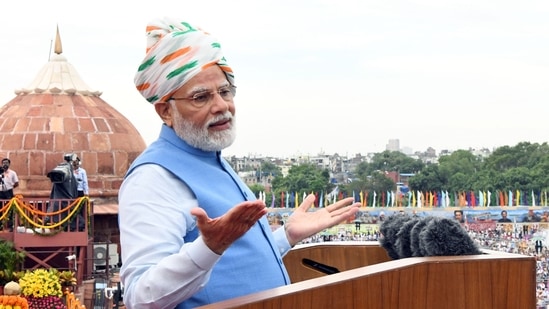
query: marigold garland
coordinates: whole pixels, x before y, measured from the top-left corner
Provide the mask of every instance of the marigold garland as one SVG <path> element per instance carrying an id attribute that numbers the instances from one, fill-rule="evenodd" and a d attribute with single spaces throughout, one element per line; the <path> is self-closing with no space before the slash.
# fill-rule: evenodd
<path id="1" fill-rule="evenodd" d="M 27 299 L 23 297 L 15 295 L 0 295 L 0 309 L 29 309 L 29 305 Z"/>
<path id="2" fill-rule="evenodd" d="M 91 204 L 88 196 L 80 197 L 73 201 L 66 207 L 53 212 L 44 212 L 34 207 L 33 205 L 25 203 L 22 196 L 18 194 L 7 203 L 0 208 L 0 221 L 6 219 L 7 216 L 12 208 L 16 211 L 19 216 L 26 222 L 36 228 L 45 229 L 50 229 L 59 227 L 73 220 L 82 207 L 87 207 L 88 218 L 88 224 L 91 216 Z M 45 225 L 41 219 L 46 216 L 54 216 L 66 212 L 68 215 L 58 222 Z M 38 233 L 40 235 L 44 235 L 46 234 Z"/>

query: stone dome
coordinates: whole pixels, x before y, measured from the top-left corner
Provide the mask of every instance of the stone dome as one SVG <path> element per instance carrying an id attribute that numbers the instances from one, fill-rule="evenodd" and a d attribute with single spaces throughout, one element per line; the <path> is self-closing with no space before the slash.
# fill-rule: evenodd
<path id="1" fill-rule="evenodd" d="M 98 204 L 116 203 L 118 191 L 125 173 L 133 160 L 145 149 L 146 145 L 143 138 L 127 118 L 106 102 L 100 98 L 101 92 L 92 89 L 82 80 L 74 67 L 62 55 L 61 42 L 57 31 L 54 54 L 30 84 L 26 87 L 15 91 L 16 97 L 0 108 L 0 157 L 12 160 L 10 168 L 18 174 L 20 186 L 13 193 L 34 198 L 48 198 L 52 187 L 50 180 L 46 175 L 59 164 L 67 153 L 76 153 L 81 160 L 81 165 L 87 172 L 91 198 Z"/>

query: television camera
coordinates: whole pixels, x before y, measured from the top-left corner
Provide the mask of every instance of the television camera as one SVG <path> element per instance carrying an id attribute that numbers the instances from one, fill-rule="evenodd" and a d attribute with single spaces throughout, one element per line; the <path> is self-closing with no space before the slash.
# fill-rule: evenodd
<path id="1" fill-rule="evenodd" d="M 5 161 L 4 159 L 1 166 L 0 164 L 0 184 L 3 184 L 4 179 L 4 175 L 5 171 L 9 169 L 9 165 L 3 162 Z"/>
<path id="2" fill-rule="evenodd" d="M 73 153 L 68 153 L 70 154 L 65 154 L 63 158 L 65 161 L 59 164 L 52 170 L 46 175 L 51 181 L 53 183 L 63 183 L 67 180 L 72 176 L 72 171 L 71 162 L 78 160 L 78 156 Z"/>
<path id="3" fill-rule="evenodd" d="M 53 200 L 49 202 L 47 213 L 59 212 L 60 210 L 68 208 L 70 200 L 77 198 L 77 184 L 73 172 L 72 163 L 79 160 L 78 155 L 71 153 L 63 155 L 64 162 L 61 163 L 48 173 L 47 176 L 52 182 L 52 189 L 50 193 L 50 198 Z M 56 215 L 45 217 L 45 222 L 51 222 L 56 223 L 61 221 L 68 215 L 65 211 Z M 69 224 L 69 228 L 83 230 L 86 220 L 82 219 L 78 221 L 78 227 L 76 226 L 77 222 L 71 221 Z M 81 216 L 80 212 L 77 216 Z"/>

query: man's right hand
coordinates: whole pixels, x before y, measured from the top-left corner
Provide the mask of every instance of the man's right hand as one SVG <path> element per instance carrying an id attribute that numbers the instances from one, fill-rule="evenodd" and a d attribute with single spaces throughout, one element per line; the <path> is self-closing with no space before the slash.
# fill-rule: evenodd
<path id="1" fill-rule="evenodd" d="M 203 240 L 208 247 L 214 252 L 220 255 L 235 241 L 243 235 L 262 217 L 268 213 L 264 201 L 257 200 L 255 201 L 247 201 L 239 204 L 234 207 L 225 214 L 216 218 L 209 218 L 204 209 L 198 207 L 191 209 L 191 214 L 197 217 L 197 225 Z"/>

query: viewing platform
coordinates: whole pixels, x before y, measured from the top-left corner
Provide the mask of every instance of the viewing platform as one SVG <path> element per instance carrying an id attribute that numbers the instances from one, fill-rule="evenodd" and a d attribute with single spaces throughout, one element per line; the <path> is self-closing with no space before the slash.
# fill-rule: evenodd
<path id="1" fill-rule="evenodd" d="M 25 252 L 26 257 L 23 269 L 49 268 L 66 269 L 76 269 L 78 282 L 82 282 L 83 278 L 88 277 L 93 269 L 93 218 L 92 214 L 93 203 L 87 196 L 73 200 L 59 199 L 27 199 L 17 196 L 10 200 L 1 200 L 0 217 L 0 239 L 13 243 L 16 250 Z M 77 255 L 78 259 L 70 260 L 66 257 Z"/>

